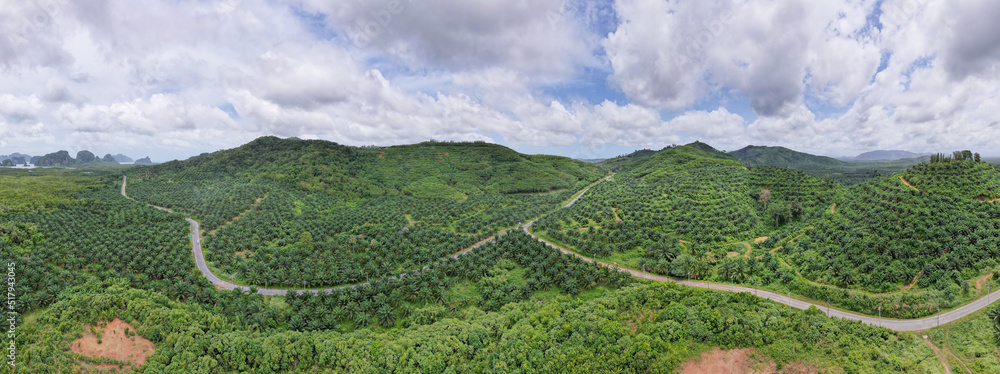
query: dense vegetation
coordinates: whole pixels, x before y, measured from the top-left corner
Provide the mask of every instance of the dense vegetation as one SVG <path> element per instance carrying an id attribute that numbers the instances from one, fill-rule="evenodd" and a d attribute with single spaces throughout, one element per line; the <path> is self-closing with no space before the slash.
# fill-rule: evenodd
<path id="1" fill-rule="evenodd" d="M 573 207 L 546 216 L 533 227 L 537 233 L 586 255 L 665 275 L 747 283 L 796 294 L 864 313 L 875 313 L 881 304 L 886 317 L 909 318 L 924 316 L 968 302 L 982 293 L 969 286 L 996 267 L 1000 211 L 995 204 L 982 203 L 996 190 L 997 172 L 990 165 L 969 161 L 920 165 L 900 175 L 876 179 L 846 190 L 830 181 L 796 170 L 766 166 L 739 167 L 725 155 L 699 143 L 687 146 L 669 148 L 652 155 L 628 156 L 617 160 L 615 182 L 599 185 Z M 905 185 L 910 178 L 927 185 L 927 191 Z"/>
<path id="2" fill-rule="evenodd" d="M 599 167 L 559 157 L 521 155 L 506 148 L 484 143 L 432 143 L 382 148 L 353 148 L 328 142 L 291 139 L 263 138 L 236 149 L 202 155 L 187 161 L 134 169 L 130 174 L 129 195 L 139 200 L 195 216 L 202 225 L 207 259 L 221 271 L 221 275 L 239 283 L 263 286 L 310 287 L 355 283 L 387 274 L 417 269 L 526 220 L 556 208 L 576 190 L 605 175 Z"/>
<path id="3" fill-rule="evenodd" d="M 832 158 L 812 155 L 795 151 L 782 147 L 773 147 L 749 146 L 742 149 L 728 153 L 741 161 L 751 165 L 762 165 L 784 167 L 807 167 L 824 166 L 829 167 L 833 166 L 844 167 L 849 163 Z"/>
<path id="4" fill-rule="evenodd" d="M 92 277 L 101 279 L 120 278 L 128 280 L 131 285 L 156 290 L 175 298 L 183 299 L 203 297 L 203 287 L 208 282 L 192 271 L 187 223 L 179 216 L 166 214 L 150 207 L 125 200 L 112 188 L 104 188 L 80 194 L 81 203 L 44 213 L 10 213 L 2 216 L 0 232 L 6 233 L 8 245 L 3 248 L 5 257 L 19 264 L 19 273 L 30 279 L 37 277 L 37 282 L 22 282 L 29 287 L 21 291 L 18 307 L 27 311 L 50 304 L 60 292 L 68 286 Z"/>
<path id="5" fill-rule="evenodd" d="M 902 175 L 903 179 L 921 191 L 933 194 L 969 199 L 977 199 L 981 201 L 1000 199 L 1000 174 L 995 167 L 986 163 L 971 161 L 955 161 L 920 164 L 908 170 Z"/>
<path id="6" fill-rule="evenodd" d="M 241 179 L 254 179 L 261 176 L 277 181 L 289 183 L 305 190 L 349 198 L 405 195 L 420 198 L 449 198 L 460 199 L 470 195 L 496 193 L 534 193 L 570 189 L 597 179 L 606 174 L 599 167 L 562 157 L 522 155 L 505 147 L 484 143 L 451 143 L 429 142 L 404 146 L 362 148 L 343 146 L 332 142 L 264 137 L 238 148 L 200 156 L 181 162 L 171 162 L 150 168 L 154 176 L 169 176 L 190 173 L 217 173 Z"/>
<path id="7" fill-rule="evenodd" d="M 98 185 L 90 174 L 84 174 L 78 170 L 12 169 L 0 169 L 0 214 L 8 212 L 37 212 L 50 210 L 62 205 L 74 204 L 76 200 L 76 194 Z"/>
<path id="8" fill-rule="evenodd" d="M 980 276 L 997 268 L 997 205 L 978 201 L 994 197 L 996 169 L 971 161 L 935 163 L 845 189 L 830 179 L 783 167 L 745 164 L 702 143 L 634 154 L 603 163 L 618 173 L 608 182 L 597 183 L 570 208 L 558 209 L 584 186 L 604 177 L 603 169 L 561 158 L 526 156 L 493 145 L 436 143 L 386 148 L 350 148 L 331 143 L 263 138 L 247 146 L 176 163 L 127 169 L 131 202 L 120 195 L 121 176 L 112 169 L 11 171 L 0 217 L 0 253 L 18 266 L 19 362 L 30 372 L 88 371 L 94 362 L 66 349 L 82 327 L 121 317 L 156 344 L 156 352 L 138 372 L 667 372 L 712 347 L 755 347 L 770 361 L 838 372 L 939 372 L 936 355 L 914 335 L 825 317 L 818 310 L 800 311 L 743 294 L 719 293 L 675 285 L 634 282 L 628 274 L 562 254 L 512 227 L 540 216 L 532 231 L 582 253 L 634 268 L 675 276 L 747 283 L 820 300 L 870 314 L 883 304 L 884 317 L 915 317 L 974 298 L 991 282 Z M 326 292 L 291 293 L 277 297 L 215 289 L 195 271 L 190 254 L 189 229 L 183 215 L 202 221 L 206 257 L 220 276 L 259 286 L 310 287 L 355 284 Z M 974 339 L 963 357 L 989 355 L 1000 333 L 993 311 L 962 335 Z M 985 357 L 970 367 L 986 373 L 996 368 Z M 492 236 L 496 238 L 462 255 L 452 255 Z M 39 197 L 41 204 L 23 204 L 25 194 Z M 179 214 L 158 211 L 142 202 L 168 207 Z M 913 289 L 898 291 L 915 278 Z"/>
<path id="9" fill-rule="evenodd" d="M 952 368 L 952 372 L 966 372 L 966 370 L 976 373 L 995 373 L 1000 372 L 1000 320 L 1000 303 L 997 303 L 986 310 L 974 313 L 958 321 L 930 330 L 927 334 L 933 344 L 937 346 L 947 358 Z"/>
<path id="10" fill-rule="evenodd" d="M 492 313 L 470 305 L 434 322 L 390 329 L 374 327 L 343 332 L 331 331 L 301 332 L 278 329 L 254 331 L 228 321 L 202 304 L 181 304 L 154 292 L 131 289 L 112 280 L 103 283 L 93 282 L 78 288 L 41 315 L 23 336 L 26 355 L 20 360 L 37 372 L 80 366 L 78 359 L 64 347 L 79 334 L 79 326 L 118 317 L 133 324 L 140 335 L 153 337 L 158 349 L 141 371 L 174 373 L 243 372 L 261 373 L 326 370 L 360 373 L 390 372 L 415 373 L 538 372 L 542 373 L 647 372 L 670 372 L 680 363 L 715 345 L 729 348 L 754 346 L 781 363 L 802 361 L 818 367 L 852 371 L 936 372 L 934 354 L 911 334 L 901 334 L 859 323 L 828 319 L 818 312 L 800 312 L 743 294 L 707 292 L 674 285 L 638 285 L 591 299 L 566 296 L 512 303 Z M 418 315 L 434 316 L 433 309 Z"/>
<path id="11" fill-rule="evenodd" d="M 417 199 L 406 197 L 383 197 L 353 201 L 321 193 L 312 193 L 277 182 L 263 180 L 245 181 L 226 179 L 192 182 L 154 180 L 141 182 L 129 182 L 128 191 L 132 197 L 200 217 L 204 231 L 206 258 L 225 274 L 241 283 L 267 286 L 314 287 L 358 282 L 389 273 L 397 273 L 422 267 L 437 259 L 456 253 L 489 236 L 555 208 L 571 195 L 572 191 L 535 195 L 524 194 L 508 195 L 494 194 L 470 196 L 460 201 L 449 199 Z"/>
<path id="12" fill-rule="evenodd" d="M 756 167 L 748 169 L 732 158 L 700 143 L 671 148 L 629 163 L 622 163 L 614 182 L 598 185 L 573 207 L 555 212 L 540 220 L 534 227 L 538 232 L 585 254 L 660 273 L 683 277 L 711 278 L 719 276 L 736 281 L 748 281 L 752 272 L 755 281 L 788 279 L 792 274 L 767 253 L 756 253 L 750 258 L 729 258 L 757 247 L 756 239 L 767 231 L 801 222 L 805 217 L 821 215 L 844 192 L 840 187 L 796 170 L 772 167 Z"/>

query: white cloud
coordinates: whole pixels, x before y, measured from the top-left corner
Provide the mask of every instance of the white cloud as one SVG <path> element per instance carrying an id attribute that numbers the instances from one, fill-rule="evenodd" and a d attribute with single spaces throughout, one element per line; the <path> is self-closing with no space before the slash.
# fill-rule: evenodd
<path id="1" fill-rule="evenodd" d="M 253 2 L 233 0 L 102 0 L 82 2 L 0 0 L 0 146 L 35 153 L 87 148 L 96 153 L 140 152 L 165 160 L 233 146 L 262 135 L 316 137 L 353 145 L 410 143 L 425 140 L 495 140 L 517 147 L 593 157 L 611 156 L 626 148 L 655 148 L 698 140 L 729 150 L 748 144 L 774 144 L 811 152 L 849 155 L 876 148 L 945 151 L 955 148 L 997 148 L 997 99 L 1000 87 L 1000 24 L 995 23 L 1000 7 L 990 0 L 840 0 L 821 2 L 798 0 L 744 1 L 614 0 L 614 7 L 578 0 L 509 1 L 399 0 L 400 10 L 390 0 Z M 380 20 L 386 23 L 361 46 L 353 44 L 360 25 Z M 625 93 L 602 92 L 605 82 Z M 565 92 L 568 86 L 597 92 Z M 877 71 L 884 55 L 889 57 L 883 71 Z M 871 18 L 880 3 L 881 17 Z M 594 30 L 613 30 L 609 36 Z"/>

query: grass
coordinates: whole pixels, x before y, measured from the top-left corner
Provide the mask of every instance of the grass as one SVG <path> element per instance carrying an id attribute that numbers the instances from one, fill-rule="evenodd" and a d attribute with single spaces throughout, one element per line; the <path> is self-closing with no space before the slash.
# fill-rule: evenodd
<path id="1" fill-rule="evenodd" d="M 93 174 L 85 174 L 79 170 L 59 169 L 12 169 L 0 168 L 0 213 L 8 212 L 27 211 L 39 212 L 53 209 L 60 205 L 68 205 L 77 203 L 76 194 L 83 191 L 100 186 L 102 181 Z"/>
<path id="2" fill-rule="evenodd" d="M 952 363 L 952 371 L 956 373 L 965 373 L 965 366 L 975 373 L 1000 373 L 1000 349 L 993 335 L 993 329 L 986 315 L 986 311 L 996 307 L 1000 302 L 995 302 L 989 308 L 972 314 L 962 319 L 925 332 L 932 342 L 944 352 Z"/>

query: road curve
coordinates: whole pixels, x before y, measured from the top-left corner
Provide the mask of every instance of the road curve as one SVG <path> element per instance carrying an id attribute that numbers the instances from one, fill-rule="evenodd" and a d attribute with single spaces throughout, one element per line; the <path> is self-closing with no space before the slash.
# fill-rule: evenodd
<path id="1" fill-rule="evenodd" d="M 1000 290 L 955 309 L 935 316 L 908 320 L 887 319 L 834 309 L 800 300 L 768 291 L 733 285 L 684 280 L 644 272 L 633 269 L 618 267 L 637 278 L 663 282 L 672 282 L 692 287 L 731 292 L 746 292 L 785 305 L 803 310 L 814 306 L 830 317 L 859 321 L 871 325 L 881 326 L 896 331 L 918 331 L 925 330 L 956 321 L 989 306 L 990 302 L 1000 299 Z M 251 287 L 231 283 L 220 279 L 209 270 L 202 251 L 199 234 L 199 223 L 190 218 L 185 218 L 191 225 L 192 250 L 198 268 L 202 275 L 215 285 L 225 289 L 238 289 L 249 291 Z M 596 262 L 605 266 L 616 266 L 591 259 L 561 247 L 537 236 L 529 228 L 536 222 L 537 218 L 521 226 L 523 230 L 534 238 L 564 253 L 579 257 L 588 262 Z M 264 295 L 285 295 L 290 289 L 257 288 L 257 292 Z M 302 290 L 296 290 L 300 292 L 329 292 L 337 289 L 369 285 L 364 283 L 329 288 Z M 452 256 L 456 259 L 474 249 L 491 241 L 488 239 Z M 589 187 L 563 207 L 570 207 L 589 191 Z M 134 201 L 126 193 L 127 176 L 123 178 L 122 195 Z M 170 209 L 148 204 L 158 209 L 173 213 Z M 412 272 L 388 278 L 388 280 L 398 279 Z M 427 270 L 430 266 L 426 266 L 419 271 Z M 604 179 L 610 181 L 611 175 Z"/>
<path id="2" fill-rule="evenodd" d="M 981 298 L 953 310 L 937 315 L 918 319 L 904 320 L 882 318 L 834 309 L 828 306 L 818 305 L 772 292 L 739 286 L 706 282 L 685 280 L 653 274 L 609 264 L 592 259 L 559 246 L 537 236 L 529 230 L 537 219 L 524 224 L 521 228 L 535 239 L 541 241 L 563 253 L 576 256 L 588 262 L 595 262 L 607 267 L 614 267 L 629 272 L 633 277 L 662 282 L 669 282 L 681 284 L 692 287 L 731 292 L 747 292 L 759 297 L 802 310 L 815 306 L 824 313 L 831 317 L 841 318 L 858 321 L 871 325 L 880 326 L 897 331 L 922 331 L 958 320 L 987 307 L 1000 298 L 1000 291 L 996 291 L 986 297 Z M 565 207 L 569 207 L 586 193 L 585 191 Z"/>
<path id="3" fill-rule="evenodd" d="M 229 290 L 238 289 L 248 293 L 252 288 L 245 285 L 235 284 L 221 279 L 210 271 L 205 260 L 201 246 L 199 232 L 200 226 L 198 222 L 185 216 L 185 220 L 191 224 L 191 232 L 192 252 L 194 256 L 197 268 L 205 278 L 218 287 Z M 371 282 L 365 282 L 363 283 L 353 284 L 327 288 L 294 290 L 300 292 L 308 292 L 317 293 L 321 291 L 329 293 L 334 290 L 351 287 L 366 286 Z M 264 295 L 284 295 L 293 289 L 266 288 L 257 288 L 257 293 Z M 452 256 L 456 259 L 474 249 L 489 242 L 494 240 L 493 236 Z M 127 176 L 124 176 L 121 194 L 126 198 L 136 202 L 143 203 L 129 197 L 126 193 Z M 409 272 L 385 279 L 388 280 L 395 280 L 415 272 Z M 172 210 L 154 205 L 145 203 L 157 209 L 174 214 Z M 427 270 L 430 265 L 422 267 L 418 272 Z"/>

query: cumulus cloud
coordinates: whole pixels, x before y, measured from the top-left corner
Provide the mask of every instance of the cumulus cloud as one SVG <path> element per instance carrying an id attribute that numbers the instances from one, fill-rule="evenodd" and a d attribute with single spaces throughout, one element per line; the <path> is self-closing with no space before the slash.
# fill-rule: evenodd
<path id="1" fill-rule="evenodd" d="M 849 155 L 880 147 L 932 151 L 1000 145 L 987 134 L 996 133 L 1000 31 L 1000 7 L 988 0 L 681 1 L 675 0 L 544 0 L 538 1 L 372 0 L 337 2 L 306 0 L 259 2 L 232 0 L 0 1 L 0 146 L 36 153 L 86 149 L 99 153 L 136 152 L 162 160 L 236 146 L 263 134 L 319 138 L 355 145 L 412 143 L 429 139 L 497 141 L 517 148 L 595 158 L 615 155 L 626 149 L 654 148 L 700 140 L 730 151 L 748 144 L 773 144 L 816 153 Z"/>
<path id="2" fill-rule="evenodd" d="M 578 65 L 597 64 L 592 52 L 599 42 L 599 38 L 587 32 L 585 20 L 573 17 L 568 6 L 561 0 L 509 1 L 477 0 L 460 1 L 446 0 L 389 0 L 332 2 L 316 0 L 304 0 L 303 5 L 306 9 L 323 14 L 329 28 L 343 34 L 356 46 L 375 51 L 399 60 L 411 68 L 421 69 L 442 67 L 452 70 L 478 70 L 485 66 L 498 66 L 530 73 L 547 74 L 573 73 Z"/>
<path id="3" fill-rule="evenodd" d="M 948 44 L 948 48 L 944 51 L 947 57 L 947 70 L 954 76 L 959 78 L 986 73 L 995 76 L 1000 60 L 1000 35 L 997 31 L 996 21 L 1000 16 L 1000 2 L 985 0 L 969 2 L 959 10 L 953 31 Z"/>
<path id="4" fill-rule="evenodd" d="M 876 36 L 861 31 L 867 26 L 865 20 L 876 2 L 870 1 L 806 2 L 794 0 L 761 2 L 730 0 L 687 2 L 660 0 L 621 0 L 617 3 L 621 26 L 604 43 L 614 69 L 611 79 L 627 94 L 643 104 L 679 110 L 698 104 L 710 91 L 726 88 L 736 89 L 748 98 L 754 110 L 762 116 L 784 115 L 801 101 L 808 82 L 820 92 L 826 93 L 839 105 L 849 103 L 873 76 L 880 60 L 879 49 L 873 45 Z M 843 63 L 842 56 L 850 56 L 850 64 Z"/>

